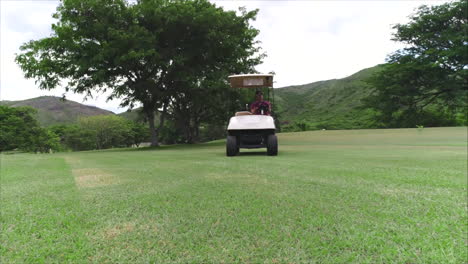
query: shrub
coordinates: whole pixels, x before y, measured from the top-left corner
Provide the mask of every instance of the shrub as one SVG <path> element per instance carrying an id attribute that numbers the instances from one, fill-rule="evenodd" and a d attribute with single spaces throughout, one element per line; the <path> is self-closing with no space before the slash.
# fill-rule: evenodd
<path id="1" fill-rule="evenodd" d="M 35 117 L 36 110 L 29 107 L 16 107 L 0 106 L 0 151 L 14 150 L 15 149 L 31 152 L 49 152 L 52 150 L 60 150 L 60 140 L 58 136 L 51 131 L 41 127 Z"/>

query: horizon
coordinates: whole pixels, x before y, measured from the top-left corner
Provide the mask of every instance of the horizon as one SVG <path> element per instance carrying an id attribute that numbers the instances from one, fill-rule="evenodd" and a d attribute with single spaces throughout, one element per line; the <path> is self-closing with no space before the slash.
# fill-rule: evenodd
<path id="1" fill-rule="evenodd" d="M 42 97 L 51 97 L 63 99 L 91 107 L 95 107 L 104 110 L 109 111 L 117 115 L 123 113 L 132 111 L 139 108 L 140 106 L 132 108 L 133 109 L 127 108 L 128 109 L 121 108 L 119 109 L 124 109 L 123 111 L 117 112 L 91 104 L 86 104 L 87 100 L 85 100 L 81 102 L 79 102 L 75 100 L 69 99 L 70 98 L 65 96 L 65 97 L 54 95 L 41 95 L 33 97 L 19 100 L 5 100 L 1 99 L 0 102 L 14 102 L 25 101 Z M 350 75 L 343 78 L 338 78 L 323 80 L 321 80 L 309 83 L 298 84 L 294 84 L 281 87 L 273 87 L 273 89 L 280 89 L 293 87 L 309 85 L 319 82 L 321 82 L 333 80 L 345 79 L 352 76 L 357 73 L 370 68 L 376 67 L 380 64 L 374 66 L 362 69 Z"/>
<path id="2" fill-rule="evenodd" d="M 448 1 L 423 1 L 353 1 L 349 2 L 335 1 L 211 1 L 226 10 L 235 10 L 244 5 L 248 10 L 259 9 L 257 19 L 250 24 L 260 30 L 258 38 L 263 52 L 268 54 L 263 63 L 255 67 L 258 72 L 276 71 L 275 86 L 283 87 L 303 85 L 325 80 L 345 78 L 361 70 L 385 63 L 387 56 L 403 46 L 391 40 L 392 31 L 391 26 L 400 23 L 406 23 L 409 16 L 421 5 L 438 5 Z M 0 100 L 16 101 L 29 99 L 47 95 L 60 97 L 64 95 L 69 100 L 119 113 L 127 111 L 127 109 L 119 107 L 120 100 L 107 101 L 107 94 L 92 93 L 92 98 L 84 99 L 84 95 L 65 92 L 64 88 L 58 88 L 51 91 L 40 90 L 32 79 L 25 79 L 22 72 L 14 61 L 14 54 L 19 52 L 18 47 L 29 40 L 35 40 L 49 36 L 51 32 L 51 25 L 55 20 L 51 17 L 59 1 L 1 1 L 0 45 L 1 49 L 0 86 Z"/>

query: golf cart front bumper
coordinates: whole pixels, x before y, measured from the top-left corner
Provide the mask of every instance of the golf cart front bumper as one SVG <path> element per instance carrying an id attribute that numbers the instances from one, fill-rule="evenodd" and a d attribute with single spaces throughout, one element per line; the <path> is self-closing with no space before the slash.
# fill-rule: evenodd
<path id="1" fill-rule="evenodd" d="M 242 116 L 234 116 L 230 118 L 229 124 L 227 129 L 228 131 L 233 130 L 275 130 L 274 120 L 271 116 L 263 115 L 244 115 Z"/>

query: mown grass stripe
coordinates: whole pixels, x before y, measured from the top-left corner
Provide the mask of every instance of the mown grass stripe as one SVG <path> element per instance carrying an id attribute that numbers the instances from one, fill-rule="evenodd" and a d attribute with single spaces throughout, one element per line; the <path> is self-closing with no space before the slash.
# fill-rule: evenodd
<path id="1" fill-rule="evenodd" d="M 42 155 L 23 154 L 19 155 L 1 155 L 1 195 L 0 199 L 1 209 L 1 252 L 0 263 L 18 262 L 37 263 L 60 262 L 80 262 L 88 255 L 87 240 L 85 235 L 86 227 L 86 212 L 81 206 L 76 188 L 69 168 L 64 159 L 56 155 Z"/>

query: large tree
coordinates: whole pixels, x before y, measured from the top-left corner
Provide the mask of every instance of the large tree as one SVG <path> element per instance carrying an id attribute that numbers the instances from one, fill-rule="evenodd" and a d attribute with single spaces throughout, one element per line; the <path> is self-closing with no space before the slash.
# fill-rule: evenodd
<path id="1" fill-rule="evenodd" d="M 213 75 L 209 75 L 205 78 L 187 82 L 182 84 L 179 88 L 181 92 L 177 94 L 170 108 L 171 116 L 177 127 L 181 132 L 187 143 L 192 143 L 197 141 L 201 138 L 199 131 L 201 124 L 217 125 L 222 126 L 228 121 L 233 112 L 237 111 L 244 108 L 238 103 L 242 95 L 240 89 L 233 89 L 225 82 L 225 78 L 228 74 L 225 72 L 221 71 Z M 252 100 L 252 95 L 248 100 Z"/>
<path id="2" fill-rule="evenodd" d="M 226 81 L 228 75 L 233 73 L 248 72 L 254 71 L 254 66 L 260 63 L 264 55 L 259 53 L 259 48 L 255 46 L 255 38 L 259 31 L 249 25 L 250 20 L 255 19 L 257 11 L 247 12 L 241 8 L 239 17 L 235 12 L 226 12 L 210 3 L 204 1 L 196 2 L 176 2 L 164 10 L 165 14 L 178 22 L 172 25 L 176 28 L 163 38 L 169 40 L 168 45 L 179 47 L 174 55 L 177 59 L 172 62 L 171 67 L 172 71 L 167 75 L 167 84 L 172 90 L 170 102 L 167 109 L 175 123 L 179 125 L 187 142 L 192 143 L 198 139 L 198 130 L 201 122 L 218 122 L 227 120 L 226 114 L 233 108 L 228 106 L 234 102 L 237 94 L 230 89 Z M 145 10 L 152 10 L 152 8 L 145 8 Z M 171 34 L 177 31 L 177 35 Z"/>
<path id="3" fill-rule="evenodd" d="M 68 91 L 90 95 L 94 92 L 110 91 L 109 99 L 120 98 L 123 106 L 133 106 L 140 102 L 150 128 L 152 145 L 158 145 L 158 131 L 163 125 L 170 107 L 186 92 L 187 86 L 199 83 L 213 72 L 219 71 L 223 73 L 249 71 L 261 60 L 255 40 L 258 31 L 251 27 L 250 21 L 255 19 L 257 11 L 245 12 L 226 11 L 205 0 L 142 0 L 132 3 L 121 0 L 63 0 L 54 16 L 58 21 L 52 26 L 53 34 L 49 37 L 29 42 L 21 46 L 21 53 L 17 55 L 16 60 L 25 73 L 26 78 L 35 78 L 41 89 L 53 89 L 61 85 Z M 159 126 L 155 125 L 155 115 L 159 111 Z"/>
<path id="4" fill-rule="evenodd" d="M 466 44 L 468 42 L 467 33 L 468 1 L 462 0 L 431 7 L 422 6 L 410 18 L 409 24 L 398 24 L 393 27 L 396 31 L 393 40 L 405 43 L 406 47 L 390 55 L 387 64 L 368 81 L 375 89 L 373 95 L 368 98 L 368 105 L 377 110 L 379 118 L 384 126 L 397 127 L 413 127 L 418 124 L 435 126 L 455 124 L 455 116 L 457 112 L 463 112 L 467 105 L 467 75 L 468 52 Z"/>

